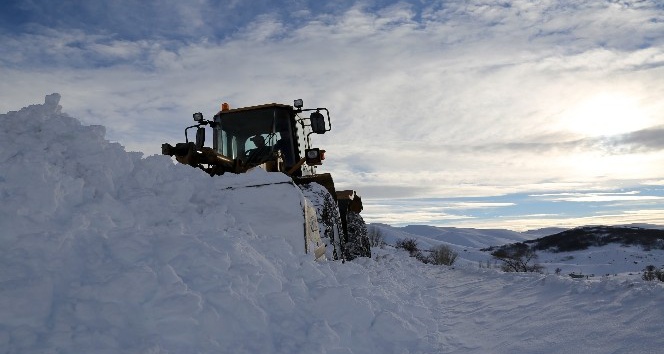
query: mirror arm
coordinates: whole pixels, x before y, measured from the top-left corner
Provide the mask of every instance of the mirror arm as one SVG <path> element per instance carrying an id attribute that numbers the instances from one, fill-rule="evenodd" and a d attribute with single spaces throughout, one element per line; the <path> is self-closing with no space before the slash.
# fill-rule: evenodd
<path id="1" fill-rule="evenodd" d="M 319 107 L 321 108 L 301 109 L 297 110 L 298 114 L 300 112 L 315 111 L 320 114 L 320 111 L 325 111 L 325 116 L 327 116 L 327 127 L 325 128 L 325 132 L 330 131 L 331 131 L 331 120 L 330 116 L 329 111 L 328 109 L 324 107 Z M 307 125 L 303 124 L 303 126 L 310 126 L 311 128 L 311 120 L 309 119 L 310 123 Z M 301 119 L 304 120 L 308 118 L 306 118 Z"/>
<path id="2" fill-rule="evenodd" d="M 185 129 L 185 142 L 188 143 L 188 130 L 191 128 L 201 128 L 202 126 L 209 125 L 213 128 L 217 126 L 218 125 L 216 122 L 203 120 L 198 124 L 190 126 L 186 128 Z"/>

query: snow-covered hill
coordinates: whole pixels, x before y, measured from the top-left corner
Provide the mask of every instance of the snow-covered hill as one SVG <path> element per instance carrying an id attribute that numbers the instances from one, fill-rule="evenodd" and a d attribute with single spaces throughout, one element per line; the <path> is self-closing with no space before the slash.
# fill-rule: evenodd
<path id="1" fill-rule="evenodd" d="M 459 228 L 449 227 L 439 227 L 420 225 L 413 225 L 402 227 L 394 227 L 382 224 L 370 224 L 371 231 L 378 230 L 387 244 L 394 245 L 398 240 L 415 239 L 420 249 L 426 250 L 438 245 L 447 245 L 459 254 L 458 263 L 470 266 L 471 264 L 476 266 L 480 262 L 484 262 L 491 258 L 490 254 L 481 250 L 494 246 L 524 241 L 534 238 L 530 235 L 508 230 Z"/>
<path id="2" fill-rule="evenodd" d="M 370 229 L 381 233 L 387 243 L 393 245 L 399 240 L 414 239 L 422 250 L 430 249 L 438 245 L 447 245 L 459 254 L 457 264 L 480 267 L 499 267 L 499 262 L 492 257 L 489 249 L 494 246 L 506 245 L 521 242 L 533 244 L 536 239 L 559 233 L 564 229 L 553 228 L 529 231 L 521 233 L 507 230 L 475 229 L 452 228 L 428 226 L 416 226 L 396 227 L 380 224 L 371 224 Z M 572 273 L 586 275 L 590 277 L 611 276 L 621 276 L 625 278 L 638 279 L 646 266 L 653 265 L 659 268 L 664 268 L 664 250 L 657 248 L 649 248 L 645 251 L 642 246 L 613 243 L 600 247 L 591 247 L 587 249 L 567 252 L 554 252 L 550 250 L 538 251 L 538 257 L 536 261 L 544 267 L 543 272 L 554 273 L 558 268 L 560 274 L 565 275 Z M 659 225 L 638 225 L 641 227 L 651 229 L 662 229 Z"/>
<path id="3" fill-rule="evenodd" d="M 255 219 L 245 210 L 240 212 L 223 193 L 229 185 L 283 180 L 283 176 L 256 171 L 248 175 L 213 178 L 186 166 L 174 165 L 169 158 L 126 152 L 121 145 L 104 140 L 104 127 L 84 125 L 61 112 L 58 95 L 49 95 L 44 103 L 0 116 L 0 353 L 517 353 L 659 353 L 662 348 L 663 284 L 619 277 L 588 281 L 542 274 L 505 274 L 493 269 L 479 269 L 470 257 L 455 267 L 425 265 L 392 248 L 376 249 L 373 258 L 360 258 L 350 262 L 315 262 L 281 235 L 292 227 L 273 220 Z M 434 242 L 455 243 L 469 252 L 488 244 L 472 230 L 446 230 L 442 235 L 421 227 L 408 229 Z M 280 196 L 259 196 L 249 193 L 232 196 L 232 203 L 260 202 L 265 208 L 280 211 L 283 199 L 292 196 L 287 192 Z M 525 236 L 500 230 L 500 242 L 523 240 Z"/>

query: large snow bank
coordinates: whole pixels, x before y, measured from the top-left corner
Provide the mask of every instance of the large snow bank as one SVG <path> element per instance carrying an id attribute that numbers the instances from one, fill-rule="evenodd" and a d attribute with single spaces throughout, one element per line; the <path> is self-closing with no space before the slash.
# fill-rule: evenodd
<path id="1" fill-rule="evenodd" d="M 358 259 L 352 262 L 315 262 L 279 235 L 296 227 L 258 219 L 228 203 L 259 202 L 269 209 L 280 210 L 285 195 L 224 195 L 228 187 L 283 181 L 283 176 L 256 171 L 248 175 L 211 178 L 196 169 L 173 164 L 169 158 L 161 156 L 142 157 L 104 139 L 104 127 L 83 125 L 60 111 L 58 94 L 47 96 L 46 102 L 0 116 L 0 353 L 481 353 L 658 352 L 661 348 L 662 286 L 640 282 L 577 282 L 552 276 L 501 274 L 491 270 L 461 269 L 423 265 L 402 253 L 379 250 L 373 259 Z"/>
<path id="2" fill-rule="evenodd" d="M 213 178 L 187 166 L 174 165 L 168 157 L 154 156 L 143 159 L 140 153 L 127 153 L 121 145 L 104 140 L 104 127 L 84 125 L 60 112 L 59 95 L 50 95 L 44 105 L 36 105 L 0 116 L 2 150 L 0 176 L 2 191 L 0 203 L 2 238 L 2 291 L 0 295 L 0 346 L 18 352 L 42 352 L 47 349 L 79 352 L 167 351 L 176 353 L 203 352 L 312 352 L 346 350 L 352 342 L 361 343 L 362 352 L 380 351 L 387 344 L 364 333 L 361 337 L 354 331 L 368 331 L 376 316 L 367 300 L 351 296 L 351 287 L 340 285 L 332 269 L 339 265 L 313 263 L 311 255 L 304 255 L 282 235 L 290 232 L 301 236 L 303 223 L 288 223 L 289 212 L 286 200 L 293 194 L 261 195 L 258 188 L 236 189 L 229 195 L 229 188 L 284 181 L 284 176 L 257 170 L 247 175 Z M 259 205 L 280 215 L 271 220 L 258 218 L 242 205 Z M 404 348 L 419 348 L 420 336 L 414 333 L 405 340 Z M 360 272 L 349 264 L 344 271 Z"/>

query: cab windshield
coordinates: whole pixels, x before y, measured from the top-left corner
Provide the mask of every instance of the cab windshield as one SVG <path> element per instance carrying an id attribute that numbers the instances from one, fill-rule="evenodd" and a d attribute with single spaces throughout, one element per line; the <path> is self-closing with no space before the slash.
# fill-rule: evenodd
<path id="1" fill-rule="evenodd" d="M 277 107 L 263 108 L 222 112 L 214 118 L 217 123 L 216 146 L 218 152 L 234 159 L 241 159 L 246 162 L 250 155 L 259 148 L 272 153 L 280 151 L 286 165 L 293 165 L 296 156 L 292 140 L 293 126 L 292 128 L 289 109 Z"/>

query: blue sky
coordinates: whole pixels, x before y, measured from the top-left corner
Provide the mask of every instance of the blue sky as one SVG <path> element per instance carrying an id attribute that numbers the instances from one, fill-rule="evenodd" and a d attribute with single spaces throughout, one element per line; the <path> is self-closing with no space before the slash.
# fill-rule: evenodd
<path id="1" fill-rule="evenodd" d="M 664 3 L 656 0 L 632 1 L 333 1 L 57 1 L 4 1 L 0 19 L 0 113 L 41 102 L 46 93 L 60 92 L 64 111 L 88 124 L 105 125 L 108 138 L 147 155 L 158 153 L 161 142 L 179 142 L 193 111 L 212 116 L 224 100 L 235 107 L 303 98 L 307 106 L 327 107 L 331 111 L 333 130 L 315 141 L 328 151 L 324 171 L 332 172 L 341 188 L 355 188 L 365 201 L 365 220 L 396 225 L 415 224 L 522 229 L 590 224 L 664 223 Z"/>

